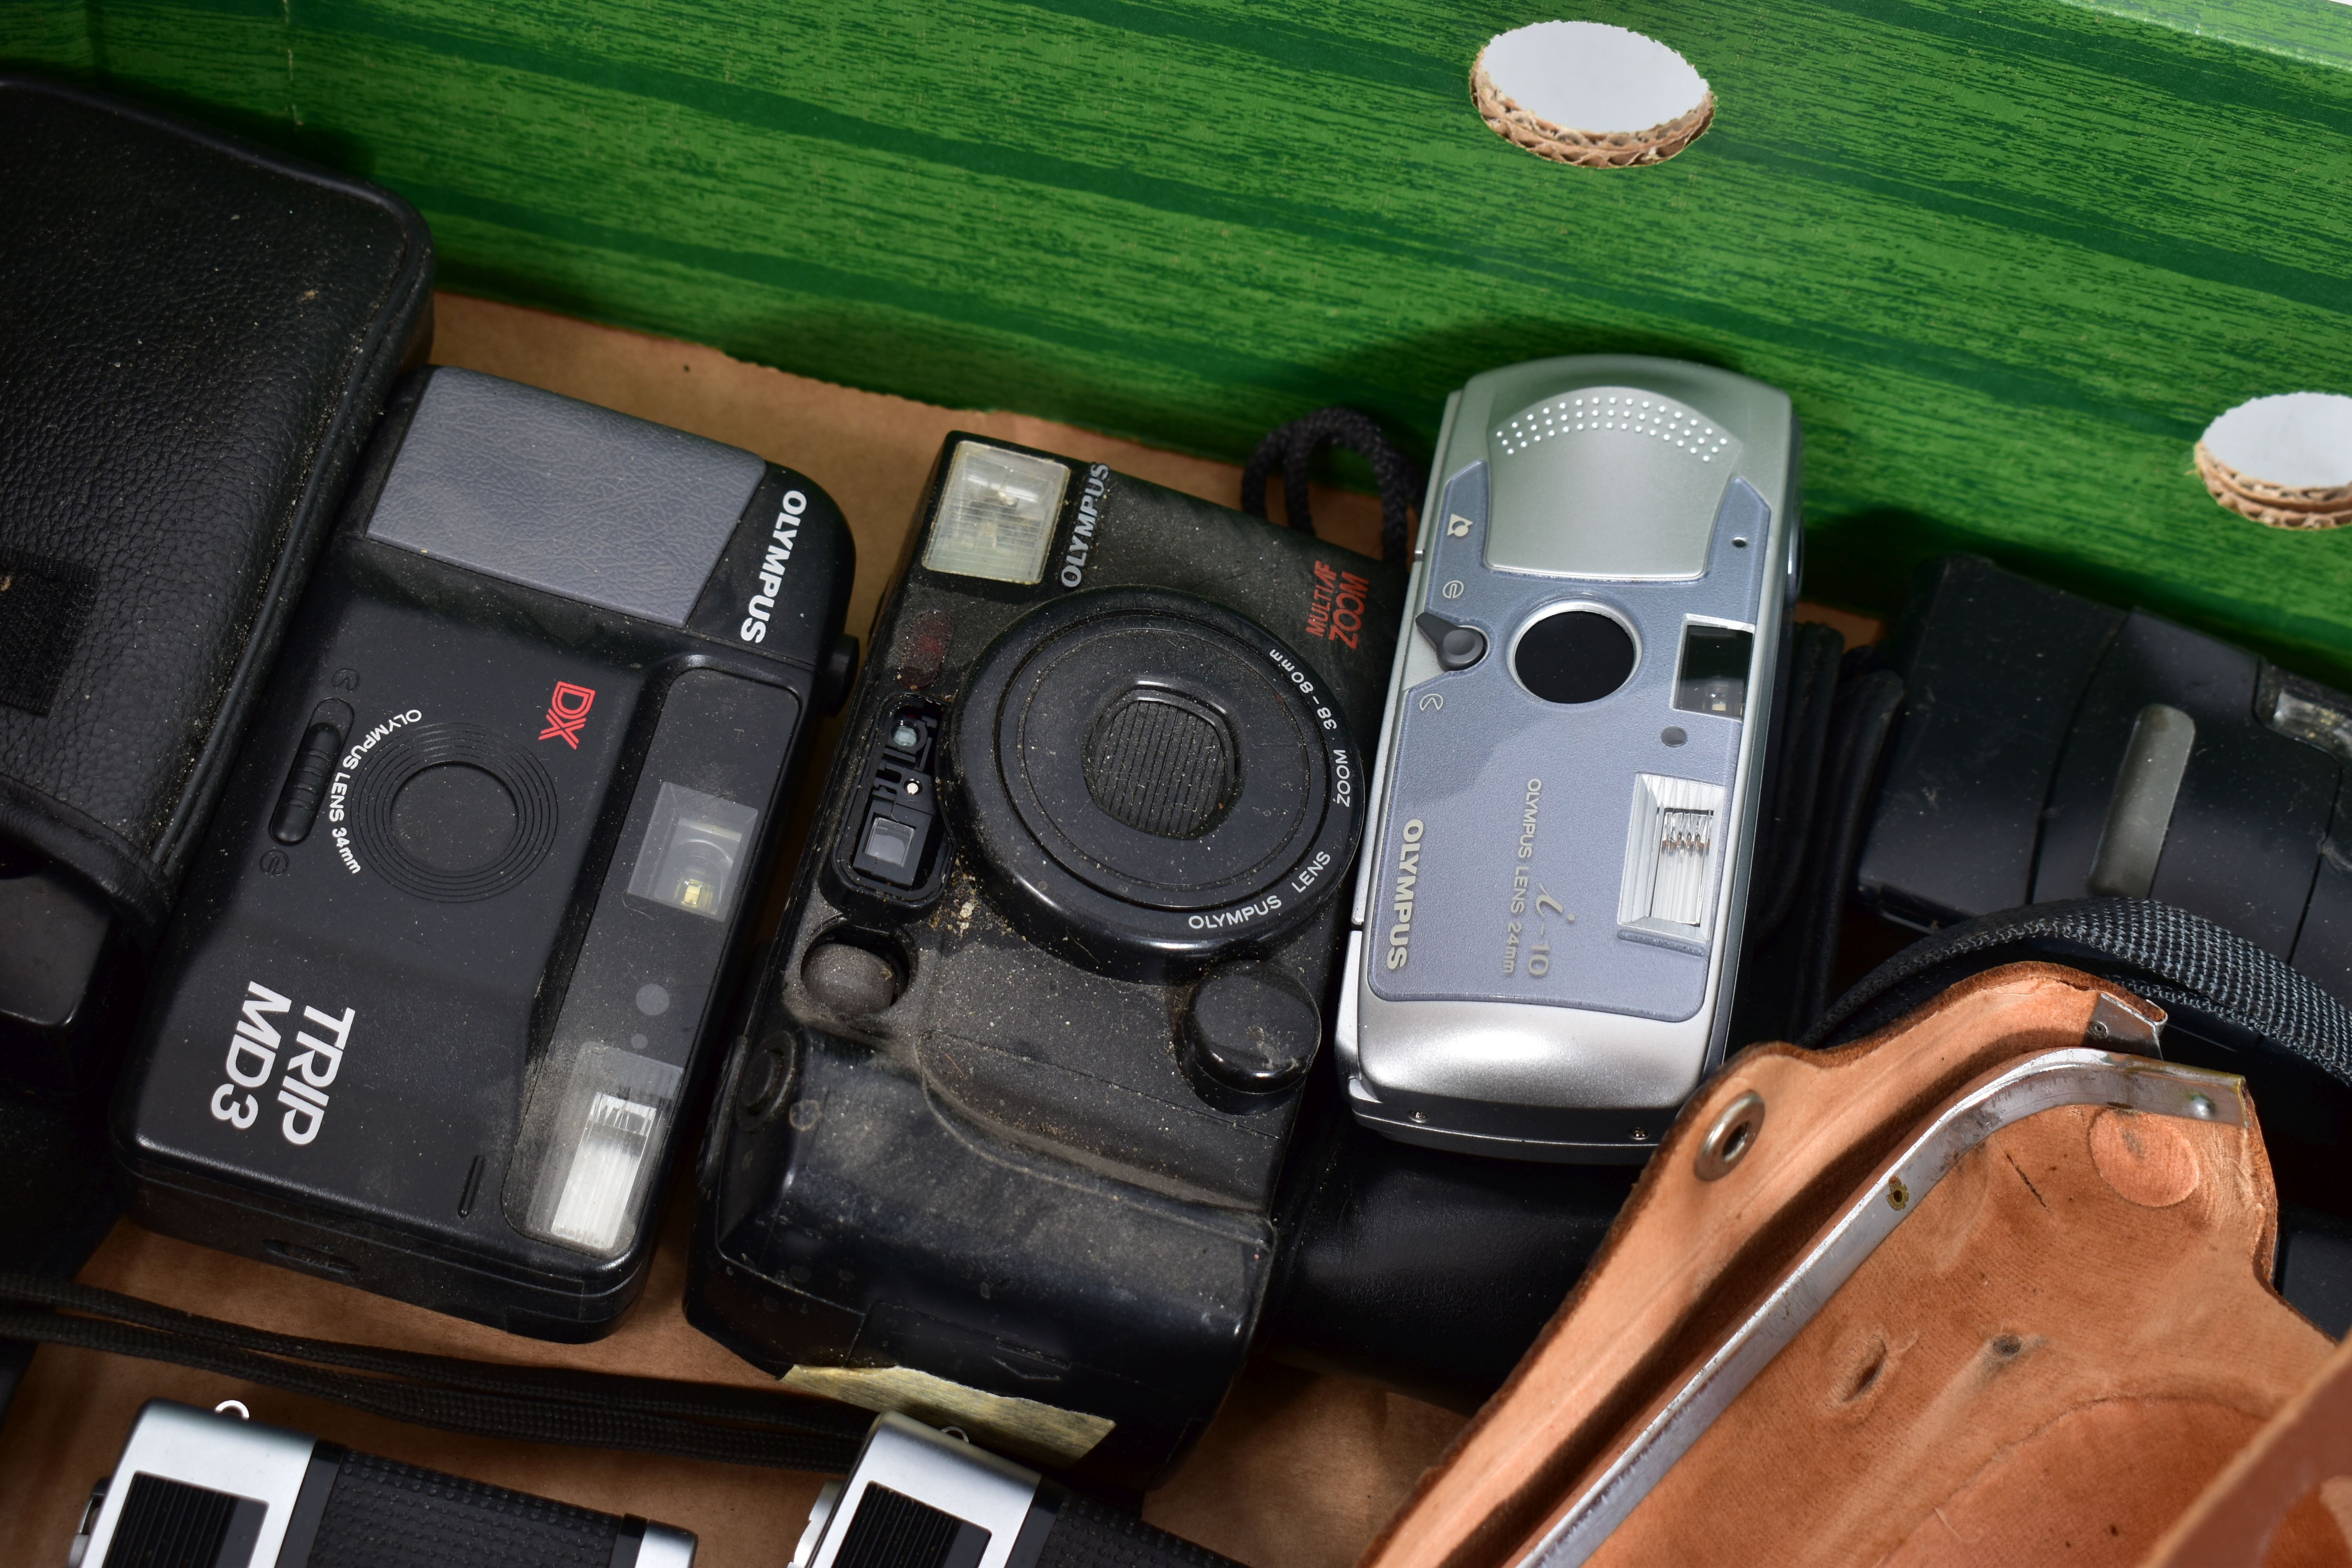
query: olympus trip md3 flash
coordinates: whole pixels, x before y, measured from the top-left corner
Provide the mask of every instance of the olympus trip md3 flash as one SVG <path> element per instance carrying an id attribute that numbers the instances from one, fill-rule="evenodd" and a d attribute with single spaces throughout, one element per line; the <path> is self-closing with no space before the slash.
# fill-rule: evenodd
<path id="1" fill-rule="evenodd" d="M 1356 1118 L 1399 1140 L 1527 1159 L 1607 1162 L 1642 1158 L 1725 1049 L 1777 664 L 1799 572 L 1798 426 L 1784 393 L 1732 373 L 1659 358 L 1594 355 L 1535 362 L 1477 375 L 1448 402 L 1384 721 L 1336 1037 L 1341 1071 Z"/>

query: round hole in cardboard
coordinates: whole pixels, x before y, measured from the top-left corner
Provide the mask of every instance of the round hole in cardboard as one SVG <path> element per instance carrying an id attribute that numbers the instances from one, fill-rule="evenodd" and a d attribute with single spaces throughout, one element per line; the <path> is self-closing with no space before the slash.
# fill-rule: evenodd
<path id="1" fill-rule="evenodd" d="M 2227 411 L 2210 423 L 2193 449 L 2196 468 L 2210 492 L 2222 507 L 2270 526 L 2303 530 L 2330 529 L 2352 523 L 2352 395 L 2306 391 L 2253 398 Z"/>
<path id="2" fill-rule="evenodd" d="M 1709 126 L 1716 103 L 1706 81 L 1683 56 L 1663 43 L 1622 27 L 1586 20 L 1535 23 L 1495 37 L 1482 51 L 1472 71 L 1473 100 L 1489 128 L 1517 146 L 1556 162 L 1589 168 L 1622 168 L 1659 163 L 1683 151 Z"/>

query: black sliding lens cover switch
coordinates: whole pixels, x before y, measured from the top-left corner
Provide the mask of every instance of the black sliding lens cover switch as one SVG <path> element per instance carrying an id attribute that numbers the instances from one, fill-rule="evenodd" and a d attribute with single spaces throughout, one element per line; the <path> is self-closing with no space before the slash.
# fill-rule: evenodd
<path id="1" fill-rule="evenodd" d="M 787 787 L 829 668 L 838 669 L 853 546 L 835 508 L 816 486 L 750 453 L 471 372 L 440 368 L 398 391 L 303 605 L 173 924 L 115 1115 L 115 1144 L 138 1218 L 164 1233 L 289 1265 L 520 1333 L 580 1341 L 605 1331 L 640 1287 L 674 1132 L 725 1018 L 732 962 L 773 847 Z"/>

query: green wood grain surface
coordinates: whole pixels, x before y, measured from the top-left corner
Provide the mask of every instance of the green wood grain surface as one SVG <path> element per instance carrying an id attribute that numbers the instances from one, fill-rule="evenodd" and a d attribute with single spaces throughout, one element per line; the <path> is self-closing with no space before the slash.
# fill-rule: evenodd
<path id="1" fill-rule="evenodd" d="M 2146 603 L 2341 681 L 2352 678 L 2352 534 L 2280 533 L 2221 512 L 2193 475 L 2189 448 L 2208 418 L 2249 395 L 2352 384 L 2352 6 L 2326 0 L 1575 0 L 1550 9 L 1483 0 L 991 0 L 824 6 L 810 0 L 0 0 L 0 54 L 179 105 L 377 178 L 415 201 L 435 226 L 445 284 L 707 342 L 792 371 L 956 405 L 1011 407 L 1232 458 L 1276 420 L 1344 400 L 1433 438 L 1445 393 L 1476 370 L 1543 353 L 1633 350 L 1712 361 L 1788 387 L 1805 421 L 1813 590 L 1862 606 L 1891 606 L 1919 558 L 1965 546 L 2113 599 Z M 1719 95 L 1716 128 L 1667 165 L 1614 173 L 1560 168 L 1504 144 L 1476 120 L 1465 73 L 1492 33 L 1553 15 L 1631 26 L 1681 48 Z"/>

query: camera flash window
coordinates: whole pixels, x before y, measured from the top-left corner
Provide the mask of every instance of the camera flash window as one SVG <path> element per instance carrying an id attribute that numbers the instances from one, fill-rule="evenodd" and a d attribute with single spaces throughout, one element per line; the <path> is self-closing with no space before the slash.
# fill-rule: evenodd
<path id="1" fill-rule="evenodd" d="M 1070 469 L 1055 460 L 968 440 L 958 447 L 949 469 L 921 563 L 929 570 L 1020 584 L 1039 583 L 1069 479 Z"/>
<path id="2" fill-rule="evenodd" d="M 598 1253 L 610 1251 L 618 1240 L 657 1119 L 656 1109 L 607 1092 L 594 1095 L 550 1228 L 557 1237 Z"/>
<path id="3" fill-rule="evenodd" d="M 644 1194 L 656 1170 L 683 1076 L 677 1066 L 595 1040 L 583 1044 L 563 1068 L 560 1100 L 551 1112 L 544 1154 L 524 1165 L 531 1198 L 519 1228 L 532 1236 L 599 1257 L 613 1257 L 627 1249 L 636 1239 Z M 565 1054 L 560 1044 L 553 1054 L 559 1059 Z"/>
<path id="4" fill-rule="evenodd" d="M 1721 856 L 1721 822 L 1727 793 L 1719 785 L 1671 776 L 1637 773 L 1620 889 L 1619 924 L 1696 942 L 1704 940 Z"/>

